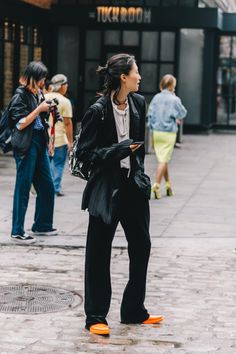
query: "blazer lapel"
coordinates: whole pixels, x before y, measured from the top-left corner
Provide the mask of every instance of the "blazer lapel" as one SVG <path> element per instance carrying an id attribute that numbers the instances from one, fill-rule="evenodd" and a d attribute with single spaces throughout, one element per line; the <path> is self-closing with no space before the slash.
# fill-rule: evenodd
<path id="1" fill-rule="evenodd" d="M 115 123 L 115 119 L 112 106 L 111 100 L 112 99 L 108 98 L 107 105 L 107 125 L 106 123 L 107 129 L 106 133 L 107 135 L 107 140 L 112 143 L 118 143 L 118 139 L 116 127 Z"/>
<path id="2" fill-rule="evenodd" d="M 108 146 L 118 142 L 118 138 L 116 130 L 115 119 L 114 117 L 112 105 L 110 97 L 106 96 L 102 96 L 96 101 L 102 104 L 104 108 L 103 110 L 104 116 L 104 129 L 102 139 L 104 146 Z"/>
<path id="3" fill-rule="evenodd" d="M 140 119 L 139 114 L 134 103 L 133 99 L 131 95 L 128 96 L 128 97 L 130 112 L 130 138 L 134 140 L 134 141 L 139 139 L 139 131 Z"/>

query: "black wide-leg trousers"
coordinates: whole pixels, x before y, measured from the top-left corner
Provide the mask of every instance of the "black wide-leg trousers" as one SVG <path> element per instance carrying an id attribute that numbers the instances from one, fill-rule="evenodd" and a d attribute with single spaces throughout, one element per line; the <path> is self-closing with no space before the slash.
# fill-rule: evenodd
<path id="1" fill-rule="evenodd" d="M 112 243 L 115 232 L 119 221 L 123 227 L 128 244 L 129 266 L 129 279 L 124 292 L 121 307 L 121 323 L 141 323 L 150 316 L 144 306 L 147 269 L 151 245 L 149 231 L 149 222 L 150 218 L 149 209 L 149 201 L 138 191 L 133 182 L 126 178 L 123 178 L 119 206 L 119 211 L 116 220 L 111 224 L 106 224 L 99 218 L 90 215 L 87 238 L 85 269 L 85 302 L 86 324 L 87 330 L 92 324 L 99 323 L 106 323 L 106 317 L 109 310 L 111 298 L 111 288 L 110 267 Z"/>

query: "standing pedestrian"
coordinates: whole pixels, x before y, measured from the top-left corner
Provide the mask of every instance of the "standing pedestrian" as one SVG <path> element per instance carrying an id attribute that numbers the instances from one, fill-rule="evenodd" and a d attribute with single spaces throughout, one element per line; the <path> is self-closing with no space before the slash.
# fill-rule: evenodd
<path id="1" fill-rule="evenodd" d="M 52 91 L 53 87 L 51 82 L 50 80 L 46 80 L 45 83 L 45 84 L 42 90 L 44 95 Z"/>
<path id="2" fill-rule="evenodd" d="M 110 332 L 106 318 L 110 307 L 111 295 L 110 263 L 112 242 L 118 222 L 122 224 L 128 244 L 129 264 L 129 280 L 124 291 L 121 307 L 121 323 L 143 323 L 148 324 L 161 322 L 163 316 L 150 316 L 144 305 L 146 284 L 146 277 L 151 245 L 149 231 L 149 213 L 150 179 L 144 172 L 144 146 L 146 106 L 144 97 L 134 93 L 138 91 L 141 78 L 134 57 L 127 54 L 119 54 L 111 57 L 105 67 L 99 67 L 97 72 L 104 82 L 104 89 L 102 97 L 88 109 L 82 121 L 82 129 L 78 146 L 78 158 L 84 162 L 90 162 L 92 166 L 91 174 L 83 195 L 82 209 L 89 209 L 89 220 L 86 249 L 85 274 L 85 300 L 86 328 L 93 333 L 105 335 Z M 104 109 L 98 108 L 99 103 Z"/>
<path id="3" fill-rule="evenodd" d="M 51 168 L 53 177 L 55 193 L 58 196 L 64 196 L 61 185 L 68 149 L 69 151 L 72 149 L 73 139 L 72 107 L 71 103 L 69 99 L 65 97 L 65 95 L 68 89 L 68 81 L 66 76 L 62 74 L 58 74 L 53 76 L 51 80 L 52 86 L 52 91 L 44 95 L 47 100 L 51 100 L 55 97 L 58 101 L 58 110 L 62 118 L 62 121 L 58 121 L 54 126 L 50 118 L 51 128 L 53 125 L 53 129 L 49 129 L 50 132 L 54 134 L 54 152 L 51 148 Z"/>
<path id="4" fill-rule="evenodd" d="M 152 187 L 152 191 L 156 200 L 161 198 L 160 186 L 163 176 L 166 182 L 166 192 L 167 196 L 173 196 L 173 192 L 170 180 L 168 165 L 171 158 L 176 140 L 176 136 L 178 128 L 176 124 L 180 124 L 182 119 L 186 116 L 187 112 L 180 99 L 175 95 L 176 79 L 173 75 L 167 74 L 161 79 L 160 86 L 161 92 L 155 95 L 149 106 L 148 113 L 148 124 L 150 129 L 153 133 L 153 137 L 154 147 L 158 163 L 156 175 L 156 181 Z"/>
<path id="5" fill-rule="evenodd" d="M 41 91 L 48 72 L 44 64 L 40 62 L 30 62 L 20 80 L 21 86 L 18 87 L 10 103 L 9 116 L 11 127 L 20 131 L 27 130 L 31 132 L 30 144 L 28 150 L 22 155 L 18 149 L 14 147 L 13 152 L 16 163 L 16 177 L 14 197 L 11 238 L 17 241 L 24 242 L 35 242 L 34 237 L 26 234 L 24 228 L 25 214 L 28 206 L 29 194 L 32 182 L 37 193 L 35 214 L 32 229 L 33 234 L 38 235 L 52 235 L 56 234 L 56 229 L 53 229 L 54 191 L 47 148 L 48 138 L 46 121 L 42 118 L 42 112 L 49 112 L 49 105 L 46 101 L 40 102 L 42 96 Z"/>

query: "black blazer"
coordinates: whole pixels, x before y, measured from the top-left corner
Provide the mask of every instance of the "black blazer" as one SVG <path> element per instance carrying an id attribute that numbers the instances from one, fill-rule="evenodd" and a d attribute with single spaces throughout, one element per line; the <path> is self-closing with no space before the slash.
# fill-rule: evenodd
<path id="1" fill-rule="evenodd" d="M 93 104 L 87 111 L 82 121 L 82 129 L 78 145 L 78 156 L 81 161 L 92 162 L 93 166 L 92 173 L 84 191 L 82 202 L 82 210 L 88 209 L 91 215 L 102 218 L 105 223 L 111 223 L 116 216 L 118 204 L 120 183 L 120 160 L 130 155 L 131 159 L 131 170 L 130 177 L 134 182 L 137 187 L 137 192 L 144 198 L 150 198 L 151 187 L 149 178 L 144 172 L 144 163 L 145 149 L 143 145 L 132 154 L 129 146 L 134 141 L 144 141 L 145 137 L 146 104 L 143 96 L 133 93 L 128 96 L 130 112 L 130 139 L 119 143 L 117 135 L 112 105 L 110 97 L 106 96 L 101 97 L 98 101 L 101 105 Z M 103 109 L 97 107 L 102 105 Z"/>

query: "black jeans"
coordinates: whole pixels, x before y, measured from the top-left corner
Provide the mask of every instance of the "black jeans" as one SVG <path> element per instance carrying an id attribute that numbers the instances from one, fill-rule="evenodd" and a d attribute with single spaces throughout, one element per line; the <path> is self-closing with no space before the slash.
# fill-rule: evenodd
<path id="1" fill-rule="evenodd" d="M 119 213 L 116 220 L 111 224 L 106 224 L 99 218 L 90 215 L 88 229 L 86 250 L 85 273 L 85 302 L 86 324 L 87 330 L 92 324 L 99 323 L 106 323 L 106 317 L 109 310 L 111 298 L 111 288 L 110 269 L 111 251 L 113 238 L 119 221 L 123 227 L 128 244 L 129 266 L 129 280 L 124 291 L 121 307 L 121 323 L 141 323 L 150 316 L 144 306 L 147 269 L 151 245 L 149 231 L 149 222 L 150 218 L 149 209 L 149 201 L 144 197 L 139 192 L 132 181 L 123 176 L 120 198 Z"/>

